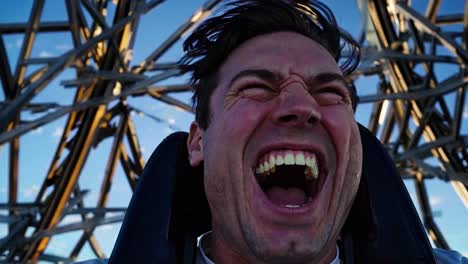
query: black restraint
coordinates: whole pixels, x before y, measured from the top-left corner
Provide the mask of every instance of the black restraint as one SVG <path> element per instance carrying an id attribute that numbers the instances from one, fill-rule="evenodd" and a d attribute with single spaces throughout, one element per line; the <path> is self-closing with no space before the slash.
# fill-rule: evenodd
<path id="1" fill-rule="evenodd" d="M 197 237 L 211 229 L 211 217 L 203 187 L 202 166 L 193 169 L 189 164 L 186 145 L 187 133 L 179 132 L 167 137 L 156 149 L 147 163 L 137 188 L 132 198 L 111 256 L 108 262 L 112 264 L 129 263 L 194 263 Z M 436 263 L 426 234 L 404 185 L 392 161 L 381 144 L 372 133 L 360 125 L 361 136 L 363 147 L 363 175 L 355 202 L 343 230 L 340 244 L 340 254 L 345 264 L 386 263 Z"/>

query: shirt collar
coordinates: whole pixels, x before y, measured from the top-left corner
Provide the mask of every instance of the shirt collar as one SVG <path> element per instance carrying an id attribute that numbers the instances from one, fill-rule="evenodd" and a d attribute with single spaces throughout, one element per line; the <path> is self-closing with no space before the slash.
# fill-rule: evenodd
<path id="1" fill-rule="evenodd" d="M 198 238 L 198 249 L 197 260 L 197 264 L 214 264 L 214 262 L 209 259 L 208 255 L 210 254 L 211 248 L 209 244 L 209 242 L 211 235 L 212 231 L 210 231 L 205 233 Z M 332 264 L 340 264 L 339 254 L 339 250 L 338 246 L 336 246 L 337 252 L 335 258 L 329 263 Z"/>

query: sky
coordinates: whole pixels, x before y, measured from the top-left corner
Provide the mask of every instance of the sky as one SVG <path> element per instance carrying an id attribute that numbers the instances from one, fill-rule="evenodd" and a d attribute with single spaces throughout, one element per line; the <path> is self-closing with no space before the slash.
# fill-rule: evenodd
<path id="1" fill-rule="evenodd" d="M 20 166 L 19 179 L 20 192 L 18 198 L 20 202 L 30 202 L 34 200 L 46 174 L 63 130 L 63 126 L 66 121 L 64 116 L 27 134 L 21 138 Z M 142 17 L 133 51 L 132 65 L 137 65 L 179 26 L 191 16 L 203 2 L 199 0 L 168 0 Z M 148 98 L 128 98 L 128 104 L 142 110 L 146 114 L 132 113 L 145 160 L 147 160 L 158 143 L 166 136 L 175 131 L 182 130 L 187 131 L 193 115 Z M 427 181 L 427 187 L 430 194 L 430 202 L 436 215 L 436 221 L 452 248 L 468 256 L 468 244 L 465 240 L 468 236 L 468 211 L 456 195 L 450 185 L 440 180 L 435 179 Z M 80 188 L 90 190 L 85 197 L 86 206 L 95 206 L 106 162 L 112 143 L 110 139 L 106 139 L 92 150 L 79 179 Z M 31 57 L 56 57 L 72 49 L 70 33 L 42 33 L 37 35 Z M 362 29 L 362 19 L 355 1 L 329 0 L 325 1 L 335 13 L 338 23 L 354 36 L 358 36 Z M 66 70 L 42 92 L 34 98 L 32 102 L 55 102 L 65 106 L 73 102 L 74 88 L 63 88 L 61 81 L 74 79 L 74 70 Z M 0 11 L 0 23 L 15 22 L 26 22 L 32 5 L 32 0 L 3 1 Z M 109 198 L 108 207 L 125 207 L 131 198 L 131 192 L 121 167 L 117 166 L 115 178 Z M 61 255 L 65 252 L 70 252 L 81 232 L 73 232 L 53 237 L 45 253 Z M 109 256 L 121 224 L 114 224 L 97 227 L 95 234 L 104 251 Z M 67 19 L 64 1 L 54 0 L 46 0 L 41 21 L 61 21 Z M 8 144 L 0 148 L 0 203 L 7 202 L 7 192 Z M 15 66 L 23 38 L 20 34 L 4 36 L 10 64 Z M 375 93 L 376 78 L 364 78 L 357 81 L 358 93 L 362 95 Z M 181 40 L 161 58 L 159 62 L 174 62 L 182 55 Z M 461 8 L 463 0 L 442 1 L 441 11 L 449 13 Z M 362 124 L 367 124 L 371 105 L 359 105 L 356 117 Z M 87 244 L 77 260 L 83 260 L 95 257 Z M 67 216 L 59 225 L 81 221 L 78 216 Z M 412 198 L 416 200 L 413 182 L 408 180 L 405 183 Z M 185 82 L 187 77 L 169 79 L 163 83 L 180 84 Z M 36 114 L 26 113 L 21 117 L 26 120 L 40 117 L 43 113 Z M 423 10 L 428 1 L 414 1 L 416 9 Z M 6 224 L 0 223 L 0 238 L 7 234 Z M 187 103 L 191 94 L 183 93 L 176 96 Z M 115 8 L 114 4 L 109 4 L 108 14 L 112 14 Z M 154 121 L 148 114 L 156 116 L 163 122 Z M 467 131 L 467 121 L 463 121 L 463 131 Z M 38 67 L 30 67 L 27 72 L 31 72 Z M 0 101 L 4 101 L 4 96 L 0 91 Z M 468 110 L 464 114 L 464 120 L 468 119 Z M 447 68 L 440 73 L 448 73 Z M 0 210 L 0 214 L 7 213 Z M 107 23 L 112 21 L 109 17 Z"/>

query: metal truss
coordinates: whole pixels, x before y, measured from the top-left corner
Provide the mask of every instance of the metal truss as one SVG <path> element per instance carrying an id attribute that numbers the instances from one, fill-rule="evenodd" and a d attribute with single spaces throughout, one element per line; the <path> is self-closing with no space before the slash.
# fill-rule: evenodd
<path id="1" fill-rule="evenodd" d="M 116 1 L 115 13 L 109 14 L 109 0 L 66 0 L 67 21 L 40 22 L 45 0 L 35 0 L 27 23 L 0 24 L 0 70 L 3 99 L 0 103 L 0 152 L 6 152 L 8 201 L 0 206 L 0 223 L 8 225 L 8 234 L 0 240 L 0 262 L 21 263 L 42 261 L 67 263 L 73 261 L 87 243 L 98 258 L 106 256 L 93 233 L 99 226 L 122 221 L 126 207 L 108 207 L 108 201 L 117 165 L 121 165 L 130 187 L 134 189 L 145 163 L 139 138 L 131 113 L 144 113 L 128 102 L 130 98 L 147 97 L 191 113 L 191 107 L 187 102 L 177 97 L 178 93 L 190 91 L 186 83 L 168 85 L 163 83 L 169 79 L 180 75 L 175 63 L 160 60 L 176 42 L 197 23 L 210 13 L 221 0 L 209 0 L 141 61 L 132 61 L 132 51 L 140 20 L 154 9 L 158 9 L 164 1 L 124 0 Z M 372 104 L 368 126 L 387 147 L 403 177 L 414 179 L 424 222 L 430 237 L 439 248 L 450 248 L 434 221 L 425 184 L 426 179 L 437 177 L 450 183 L 468 208 L 467 174 L 468 156 L 466 149 L 468 138 L 462 131 L 465 88 L 467 84 L 468 4 L 456 14 L 437 14 L 442 1 L 430 0 L 424 15 L 418 12 L 407 1 L 362 0 L 369 19 L 369 31 L 362 38 L 364 62 L 350 80 L 378 76 L 379 82 L 374 92 L 361 95 L 360 104 Z M 18 200 L 20 166 L 21 137 L 64 116 L 66 120 L 60 140 L 55 147 L 55 153 L 45 176 L 33 203 L 23 203 Z M 105 140 L 112 141 L 100 182 L 100 192 L 95 206 L 86 206 L 83 200 L 88 191 L 79 187 L 79 178 L 92 149 Z M 37 35 L 49 32 L 65 32 L 72 36 L 73 48 L 58 57 L 30 57 Z M 65 71 L 71 69 L 75 72 L 75 79 L 61 81 L 61 87 L 74 90 L 73 103 L 67 105 L 60 102 L 37 103 L 33 100 Z M 81 235 L 71 252 L 65 252 L 61 255 L 52 255 L 45 252 L 51 237 L 78 230 Z M 25 34 L 15 68 L 11 67 L 4 39 L 9 34 Z M 82 221 L 59 225 L 68 215 L 79 215 Z M 440 65 L 451 65 L 451 75 L 439 75 Z M 158 116 L 145 113 L 152 119 L 163 122 Z"/>
<path id="2" fill-rule="evenodd" d="M 373 29 L 371 34 L 367 34 L 367 41 L 364 47 L 365 60 L 372 61 L 355 74 L 376 75 L 379 80 L 376 94 L 361 96 L 360 104 L 373 103 L 368 128 L 378 136 L 393 157 L 402 177 L 414 179 L 423 221 L 430 237 L 437 247 L 448 249 L 449 245 L 434 220 L 424 180 L 437 177 L 450 183 L 468 209 L 468 178 L 467 167 L 468 163 L 466 127 L 462 132 L 463 113 L 465 102 L 465 90 L 468 86 L 468 72 L 466 68 L 468 61 L 468 1 L 464 5 L 459 1 L 460 13 L 439 15 L 442 0 L 430 0 L 423 15 L 410 6 L 410 1 L 392 1 L 366 0 L 369 19 Z"/>

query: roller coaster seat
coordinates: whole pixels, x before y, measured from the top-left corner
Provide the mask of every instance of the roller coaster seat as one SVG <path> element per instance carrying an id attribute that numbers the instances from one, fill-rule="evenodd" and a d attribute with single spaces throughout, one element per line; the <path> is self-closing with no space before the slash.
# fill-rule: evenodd
<path id="1" fill-rule="evenodd" d="M 188 133 L 178 132 L 167 137 L 156 149 L 148 161 L 129 206 L 110 259 L 108 263 L 194 263 L 196 253 L 197 237 L 211 229 L 211 215 L 204 191 L 202 166 L 194 168 L 189 165 L 186 144 Z M 360 131 L 363 148 L 363 173 L 358 192 L 349 216 L 342 230 L 340 242 L 340 256 L 344 263 L 436 263 L 429 241 L 408 193 L 392 161 L 383 146 L 373 134 L 360 124 Z"/>

